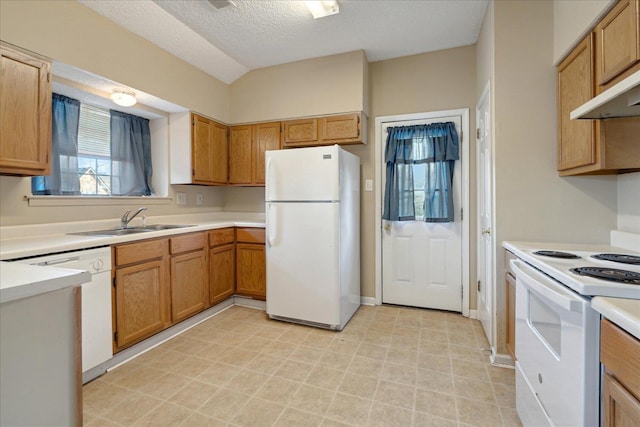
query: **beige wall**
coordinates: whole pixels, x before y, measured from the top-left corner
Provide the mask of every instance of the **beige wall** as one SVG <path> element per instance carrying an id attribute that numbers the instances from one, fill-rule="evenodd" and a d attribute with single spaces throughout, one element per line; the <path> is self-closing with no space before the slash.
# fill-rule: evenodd
<path id="1" fill-rule="evenodd" d="M 640 172 L 618 175 L 617 182 L 617 229 L 640 234 Z"/>
<path id="2" fill-rule="evenodd" d="M 140 37 L 126 30 L 79 3 L 67 0 L 45 1 L 0 1 L 0 39 L 65 63 L 142 91 L 225 122 L 229 122 L 229 86 L 208 75 Z"/>
<path id="3" fill-rule="evenodd" d="M 274 66 L 251 71 L 230 85 L 231 94 L 230 111 L 231 123 L 237 124 L 344 112 L 367 111 L 366 101 L 365 72 L 367 60 L 363 50 Z"/>
<path id="4" fill-rule="evenodd" d="M 573 47 L 580 41 L 603 14 L 616 0 L 553 0 L 553 56 L 554 64 L 559 63 Z"/>
<path id="5" fill-rule="evenodd" d="M 371 63 L 369 67 L 369 91 L 371 113 L 369 119 L 369 144 L 365 146 L 350 146 L 345 148 L 361 157 L 362 179 L 374 179 L 375 151 L 381 149 L 375 145 L 375 117 L 463 108 L 470 108 L 470 129 L 475 129 L 475 45 L 448 50 Z M 361 206 L 361 258 L 362 296 L 375 297 L 375 218 L 382 213 L 375 211 L 375 193 L 362 191 Z M 471 150 L 471 177 L 475 172 L 474 150 Z M 470 277 L 476 277 L 474 268 Z M 373 191 L 381 191 L 378 187 Z M 475 299 L 471 305 L 475 307 Z M 471 212 L 475 209 L 472 204 Z M 473 259 L 475 267 L 475 254 Z"/>
<path id="6" fill-rule="evenodd" d="M 494 58 L 495 102 L 494 126 L 495 132 L 495 237 L 499 255 L 496 260 L 498 352 L 504 352 L 504 268 L 500 246 L 504 240 L 518 241 L 608 243 L 610 230 L 616 227 L 616 197 L 617 185 L 615 176 L 571 177 L 560 178 L 556 171 L 556 77 L 553 65 L 553 39 L 552 34 L 553 6 L 551 2 L 529 1 L 506 2 L 497 0 L 494 5 L 495 54 Z"/>
<path id="7" fill-rule="evenodd" d="M 0 39 L 68 64 L 132 87 L 223 121 L 228 121 L 228 108 L 229 90 L 228 86 L 143 39 L 127 31 L 77 2 L 61 1 L 0 1 Z M 6 176 L 0 176 L 0 225 L 9 225 L 95 219 L 119 218 L 123 211 L 139 205 L 143 201 L 134 201 L 119 205 L 91 206 L 29 207 L 24 195 L 30 194 L 30 179 Z M 187 205 L 178 206 L 172 201 L 159 205 L 149 205 L 149 215 L 201 212 L 224 209 L 224 192 L 219 188 L 184 186 L 172 186 L 168 192 L 171 197 L 177 190 L 187 193 Z M 204 194 L 205 202 L 203 206 L 196 206 L 195 199 L 197 191 Z"/>

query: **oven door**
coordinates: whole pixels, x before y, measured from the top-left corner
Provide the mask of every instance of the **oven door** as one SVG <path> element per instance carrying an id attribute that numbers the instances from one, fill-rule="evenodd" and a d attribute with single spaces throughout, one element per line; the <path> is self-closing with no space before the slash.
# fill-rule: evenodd
<path id="1" fill-rule="evenodd" d="M 599 316 L 590 306 L 590 301 L 520 260 L 512 260 L 511 265 L 516 274 L 516 406 L 524 426 L 554 425 L 559 426 L 599 426 Z"/>

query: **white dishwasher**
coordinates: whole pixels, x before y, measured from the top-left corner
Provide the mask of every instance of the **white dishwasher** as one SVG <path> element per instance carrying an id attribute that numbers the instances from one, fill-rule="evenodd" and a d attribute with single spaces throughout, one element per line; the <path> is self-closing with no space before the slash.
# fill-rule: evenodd
<path id="1" fill-rule="evenodd" d="M 28 264 L 81 270 L 85 270 L 91 273 L 91 281 L 82 285 L 82 321 L 82 373 L 108 360 L 113 356 L 112 345 L 112 306 L 111 283 L 111 250 L 108 246 L 103 248 L 91 249 L 30 258 L 25 258 L 13 261 Z"/>

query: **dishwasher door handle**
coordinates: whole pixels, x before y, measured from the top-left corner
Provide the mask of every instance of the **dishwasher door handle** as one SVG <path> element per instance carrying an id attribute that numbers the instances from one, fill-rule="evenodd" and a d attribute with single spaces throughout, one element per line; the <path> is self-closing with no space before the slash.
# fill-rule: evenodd
<path id="1" fill-rule="evenodd" d="M 77 257 L 72 257 L 57 259 L 40 262 L 33 265 L 44 266 L 50 266 L 63 264 L 76 261 L 79 261 L 79 257 L 75 256 Z"/>

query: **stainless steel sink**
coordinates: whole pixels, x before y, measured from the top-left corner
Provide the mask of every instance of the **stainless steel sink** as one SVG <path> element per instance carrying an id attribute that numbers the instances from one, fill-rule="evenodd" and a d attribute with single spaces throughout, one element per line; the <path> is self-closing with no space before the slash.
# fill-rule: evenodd
<path id="1" fill-rule="evenodd" d="M 149 225 L 142 227 L 130 227 L 122 229 L 93 230 L 89 231 L 70 233 L 69 234 L 73 235 L 96 236 L 118 236 L 141 233 L 165 230 L 180 228 L 192 227 L 195 225 L 186 225 L 164 224 L 155 224 L 153 225 Z"/>
<path id="2" fill-rule="evenodd" d="M 189 225 L 169 224 L 156 224 L 152 225 L 147 225 L 143 227 L 132 227 L 127 229 L 148 231 L 165 230 L 171 229 L 182 228 L 192 227 L 195 225 Z"/>

